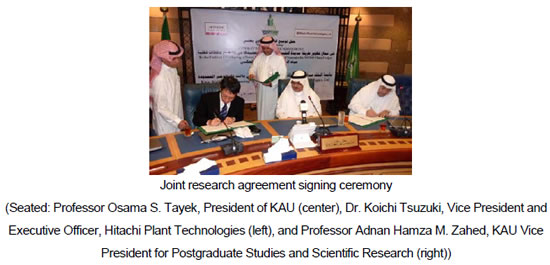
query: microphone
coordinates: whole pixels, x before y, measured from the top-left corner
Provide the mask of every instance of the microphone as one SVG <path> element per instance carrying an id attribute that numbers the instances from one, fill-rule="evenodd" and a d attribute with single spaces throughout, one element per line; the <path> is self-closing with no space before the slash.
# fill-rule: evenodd
<path id="1" fill-rule="evenodd" d="M 307 118 L 306 120 L 307 114 L 308 106 L 305 100 L 301 100 L 299 107 L 300 107 L 301 114 L 302 120 L 302 124 L 306 124 L 307 122 Z"/>
<path id="2" fill-rule="evenodd" d="M 214 112 L 215 117 L 219 118 L 226 128 L 230 133 L 230 138 L 232 142 L 228 144 L 224 145 L 221 146 L 222 150 L 226 156 L 231 155 L 235 155 L 239 153 L 243 152 L 244 148 L 243 144 L 234 139 L 234 132 L 231 130 L 229 128 L 226 124 L 224 120 L 221 119 L 218 114 L 216 110 Z"/>
<path id="3" fill-rule="evenodd" d="M 313 107 L 320 119 L 323 125 L 323 129 L 321 129 L 322 133 L 321 132 L 322 136 L 330 135 L 331 134 L 330 130 L 326 127 L 325 123 L 316 107 L 311 98 L 311 96 L 308 96 L 308 98 L 312 104 Z"/>

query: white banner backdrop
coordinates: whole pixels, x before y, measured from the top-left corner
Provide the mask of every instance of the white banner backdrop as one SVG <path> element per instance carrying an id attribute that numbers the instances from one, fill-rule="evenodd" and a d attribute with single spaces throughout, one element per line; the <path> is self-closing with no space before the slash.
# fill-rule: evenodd
<path id="1" fill-rule="evenodd" d="M 259 39 L 264 35 L 272 35 L 277 41 L 279 48 L 287 61 L 288 75 L 297 69 L 305 70 L 311 78 L 315 78 L 315 85 L 314 89 L 323 100 L 329 100 L 333 98 L 339 20 L 338 16 L 295 14 L 288 14 L 272 12 L 258 12 L 202 9 L 191 9 L 191 15 L 195 76 L 196 83 L 217 82 L 225 75 L 234 75 L 241 83 L 241 91 L 239 95 L 244 98 L 246 102 L 256 102 L 254 85 L 247 79 L 249 68 L 257 52 Z"/>

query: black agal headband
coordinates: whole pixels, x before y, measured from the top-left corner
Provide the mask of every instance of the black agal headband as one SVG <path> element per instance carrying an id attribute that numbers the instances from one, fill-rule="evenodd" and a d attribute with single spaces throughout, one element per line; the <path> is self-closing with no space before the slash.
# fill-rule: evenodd
<path id="1" fill-rule="evenodd" d="M 263 44 L 270 44 L 274 42 L 274 40 L 271 36 L 271 40 L 265 41 L 264 42 L 263 37 L 260 41 L 260 43 Z"/>
<path id="2" fill-rule="evenodd" d="M 394 83 L 391 83 L 386 80 L 385 79 L 384 77 L 385 75 L 381 77 L 382 82 L 388 86 L 392 87 L 396 85 L 395 81 Z"/>
<path id="3" fill-rule="evenodd" d="M 181 51 L 180 46 L 176 43 L 170 40 L 167 40 L 174 44 L 177 48 L 177 52 L 176 50 L 175 52 L 169 51 L 169 55 L 178 55 Z"/>
<path id="4" fill-rule="evenodd" d="M 307 73 L 304 71 L 298 70 L 296 71 L 294 71 L 291 76 L 291 78 L 298 79 L 304 78 L 307 77 Z M 304 73 L 302 75 L 298 75 L 298 73 L 296 73 L 300 71 Z"/>

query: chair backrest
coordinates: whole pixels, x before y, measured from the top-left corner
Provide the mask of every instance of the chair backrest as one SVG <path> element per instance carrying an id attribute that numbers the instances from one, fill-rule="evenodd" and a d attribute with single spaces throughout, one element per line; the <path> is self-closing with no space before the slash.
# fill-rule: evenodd
<path id="1" fill-rule="evenodd" d="M 407 115 L 412 116 L 412 77 L 409 75 L 394 75 L 396 82 L 396 93 L 399 99 L 401 110 L 400 115 Z M 353 96 L 363 87 L 372 81 L 364 79 L 351 79 L 348 88 L 346 100 L 346 106 L 348 106 Z"/>
<path id="2" fill-rule="evenodd" d="M 412 116 L 412 76 L 408 75 L 395 75 L 396 83 L 396 93 L 399 99 L 401 110 L 400 115 Z"/>
<path id="3" fill-rule="evenodd" d="M 288 84 L 288 82 L 291 80 L 288 78 L 284 79 L 279 79 L 278 84 L 278 96 L 282 95 L 281 94 L 284 90 Z M 314 90 L 314 85 L 315 83 L 313 78 L 308 78 L 309 83 L 310 87 Z"/>
<path id="4" fill-rule="evenodd" d="M 202 95 L 203 94 L 212 92 L 216 92 L 220 90 L 219 83 L 203 83 L 199 84 L 184 84 L 184 97 L 183 102 L 184 114 L 184 118 L 189 124 L 192 128 L 196 128 L 193 123 L 193 116 Z"/>

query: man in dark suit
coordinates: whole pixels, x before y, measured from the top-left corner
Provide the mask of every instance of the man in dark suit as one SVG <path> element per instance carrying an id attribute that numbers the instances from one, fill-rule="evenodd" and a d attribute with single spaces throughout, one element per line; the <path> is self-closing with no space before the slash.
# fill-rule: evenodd
<path id="1" fill-rule="evenodd" d="M 209 125 L 216 126 L 220 124 L 223 120 L 228 125 L 234 123 L 234 122 L 243 120 L 244 106 L 244 99 L 236 95 L 240 92 L 240 84 L 238 80 L 231 76 L 225 76 L 220 83 L 220 92 L 214 92 L 203 94 L 195 112 L 194 111 L 193 123 L 197 126 Z"/>

